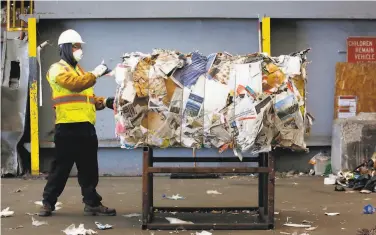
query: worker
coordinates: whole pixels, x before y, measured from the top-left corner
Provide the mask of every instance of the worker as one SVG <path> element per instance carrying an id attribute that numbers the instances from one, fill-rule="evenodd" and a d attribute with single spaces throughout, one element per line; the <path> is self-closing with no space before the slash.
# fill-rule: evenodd
<path id="1" fill-rule="evenodd" d="M 59 196 L 63 191 L 72 168 L 75 162 L 78 172 L 78 180 L 85 205 L 84 210 L 84 215 L 108 215 L 112 216 L 116 215 L 116 210 L 106 207 L 101 203 L 102 197 L 97 193 L 96 188 L 99 181 L 97 152 L 98 148 L 98 141 L 95 128 L 96 114 L 96 110 L 101 110 L 107 108 L 113 109 L 114 98 L 95 97 L 94 92 L 94 86 L 98 78 L 111 72 L 104 63 L 97 66 L 92 72 L 85 72 L 78 63 L 83 57 L 82 43 L 84 44 L 81 37 L 76 31 L 70 29 L 63 32 L 59 37 L 58 42 L 61 60 L 50 67 L 47 74 L 47 79 L 51 87 L 53 104 L 56 115 L 54 139 L 56 153 L 54 157 L 43 194 L 43 205 L 40 210 L 39 216 L 50 216 L 55 209 L 55 205 Z"/>

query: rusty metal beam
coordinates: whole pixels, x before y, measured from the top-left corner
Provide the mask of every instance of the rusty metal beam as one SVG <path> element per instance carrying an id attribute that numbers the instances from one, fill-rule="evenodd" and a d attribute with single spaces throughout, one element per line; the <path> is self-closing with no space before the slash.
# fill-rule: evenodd
<path id="1" fill-rule="evenodd" d="M 214 163 L 229 162 L 257 162 L 259 161 L 259 157 L 244 157 L 241 161 L 239 158 L 235 157 L 198 157 L 194 158 L 190 157 L 154 157 L 153 162 L 177 162 L 175 163 L 180 162 L 178 163 L 185 162 L 190 163 L 194 162 L 201 163 L 209 163 L 213 162 Z"/>
<path id="2" fill-rule="evenodd" d="M 217 230 L 265 230 L 269 229 L 269 224 L 265 223 L 216 223 L 184 224 L 173 224 L 157 223 L 153 223 L 145 226 L 147 229 L 154 230 L 175 230 L 179 229 L 184 230 L 212 230 L 210 229 Z"/>
<path id="3" fill-rule="evenodd" d="M 178 229 L 195 230 L 208 230 L 212 229 L 219 230 L 264 230 L 274 228 L 274 159 L 271 154 L 263 153 L 257 158 L 253 158 L 258 160 L 259 167 L 202 167 L 198 166 L 194 167 L 153 167 L 153 163 L 158 162 L 164 162 L 171 163 L 182 162 L 201 159 L 170 157 L 160 157 L 160 160 L 153 156 L 153 151 L 150 147 L 145 147 L 143 153 L 143 165 L 142 208 L 142 228 L 153 230 L 174 230 Z M 174 207 L 154 207 L 153 202 L 153 175 L 156 173 L 189 173 L 193 174 L 208 173 L 259 173 L 259 203 L 258 207 Z M 182 224 L 172 224 L 155 222 L 153 218 L 155 214 L 159 214 L 172 212 L 185 213 L 209 213 L 215 211 L 220 211 L 224 213 L 229 212 L 237 212 L 241 215 L 246 214 L 251 216 L 249 223 L 245 222 L 237 223 L 208 223 Z M 200 162 L 214 162 L 220 158 L 215 158 L 203 157 Z M 254 217 L 254 214 L 259 215 L 258 217 Z M 233 160 L 229 158 L 229 163 Z"/>
<path id="4" fill-rule="evenodd" d="M 266 173 L 272 171 L 268 168 L 264 167 L 210 167 L 181 167 L 177 168 L 167 167 L 149 167 L 147 172 L 154 173 Z"/>

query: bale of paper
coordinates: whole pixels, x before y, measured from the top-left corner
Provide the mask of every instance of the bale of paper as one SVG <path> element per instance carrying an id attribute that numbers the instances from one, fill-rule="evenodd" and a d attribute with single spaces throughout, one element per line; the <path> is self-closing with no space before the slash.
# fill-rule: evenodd
<path id="1" fill-rule="evenodd" d="M 306 111 L 305 93 L 307 57 L 308 49 L 288 55 L 282 55 L 278 57 L 270 57 L 261 53 L 234 56 L 228 53 L 216 53 L 205 56 L 197 51 L 187 54 L 169 50 L 155 49 L 150 55 L 137 52 L 123 54 L 123 61 L 115 68 L 116 81 L 118 85 L 115 97 L 114 113 L 116 126 L 115 132 L 123 148 L 131 149 L 143 146 L 161 147 L 218 148 L 220 152 L 232 147 L 235 153 L 249 152 L 256 153 L 269 151 L 274 147 L 282 147 L 297 150 L 306 150 L 304 136 L 309 132 L 313 119 Z"/>

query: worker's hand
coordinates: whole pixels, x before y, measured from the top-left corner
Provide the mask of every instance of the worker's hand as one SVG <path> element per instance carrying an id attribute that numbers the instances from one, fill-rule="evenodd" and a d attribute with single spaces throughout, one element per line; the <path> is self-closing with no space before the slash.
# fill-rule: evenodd
<path id="1" fill-rule="evenodd" d="M 109 97 L 107 98 L 106 98 L 104 102 L 106 107 L 112 109 L 114 109 L 113 104 L 114 106 L 114 97 Z"/>
<path id="2" fill-rule="evenodd" d="M 97 78 L 102 76 L 111 72 L 111 71 L 105 64 L 101 64 L 97 66 L 92 72 Z"/>

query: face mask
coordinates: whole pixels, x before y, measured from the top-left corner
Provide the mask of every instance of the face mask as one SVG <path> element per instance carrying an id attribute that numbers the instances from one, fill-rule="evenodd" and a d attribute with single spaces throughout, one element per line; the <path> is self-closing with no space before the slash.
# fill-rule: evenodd
<path id="1" fill-rule="evenodd" d="M 83 56 L 83 52 L 80 48 L 79 50 L 77 50 L 73 52 L 73 56 L 74 58 L 77 62 L 81 60 Z"/>

